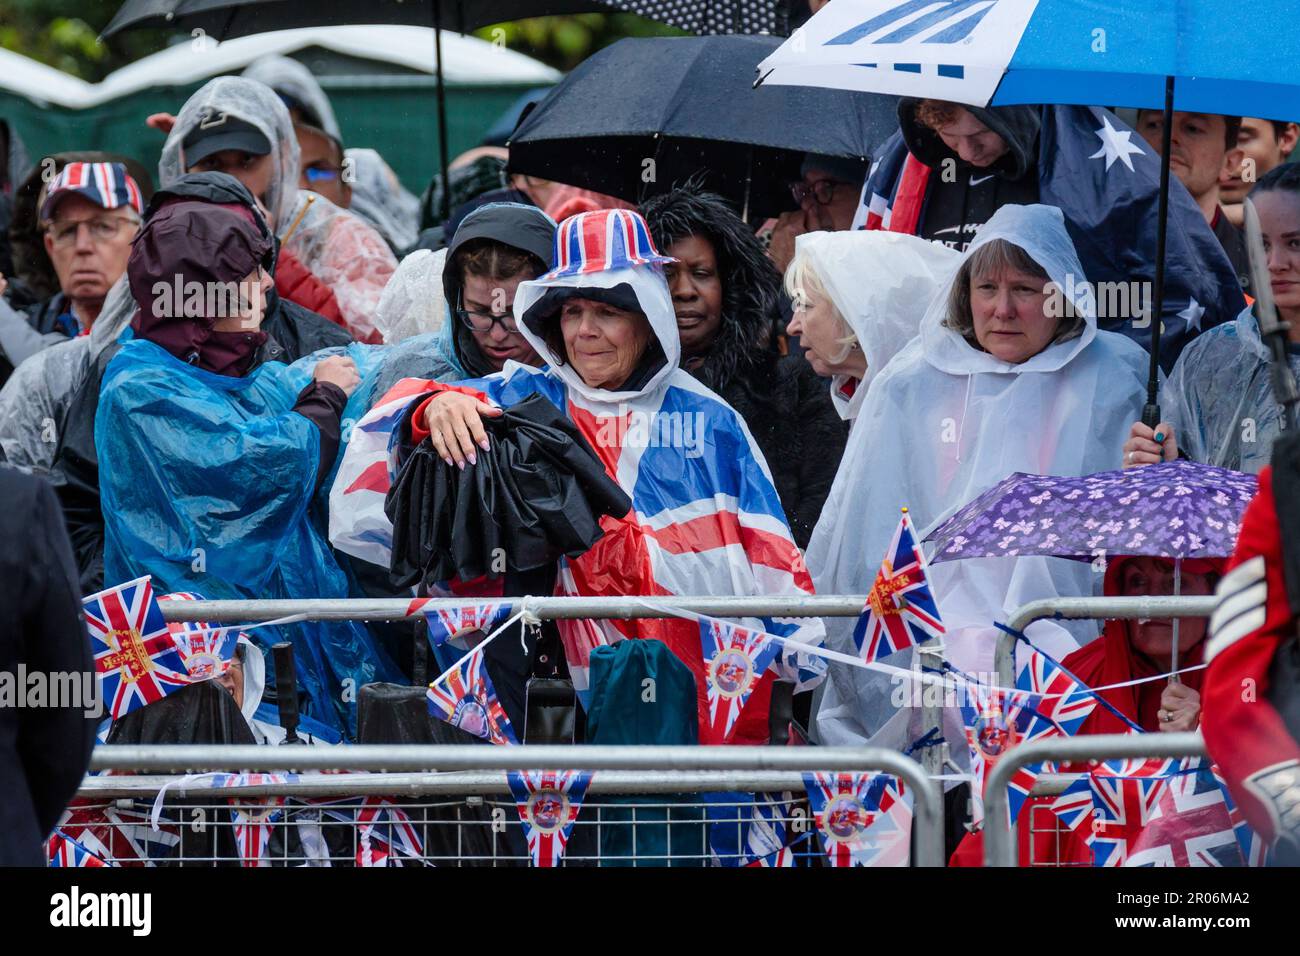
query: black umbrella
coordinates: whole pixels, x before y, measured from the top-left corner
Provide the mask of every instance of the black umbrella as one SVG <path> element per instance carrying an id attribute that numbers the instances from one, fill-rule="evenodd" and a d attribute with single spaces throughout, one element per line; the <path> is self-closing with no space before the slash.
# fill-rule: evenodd
<path id="1" fill-rule="evenodd" d="M 756 218 L 795 208 L 788 185 L 797 178 L 805 151 L 868 160 L 873 149 L 897 129 L 897 97 L 793 86 L 751 87 L 754 67 L 781 44 L 775 36 L 638 37 L 621 40 L 582 62 L 525 117 L 509 141 L 511 170 L 580 186 L 637 203 L 695 176 Z"/>
<path id="2" fill-rule="evenodd" d="M 545 15 L 624 11 L 696 33 L 761 32 L 784 35 L 787 31 L 786 0 L 471 0 L 316 0 L 310 3 L 292 0 L 126 0 L 101 35 L 101 40 L 128 29 L 199 29 L 219 40 L 253 34 L 304 27 L 357 24 L 399 24 L 433 26 L 435 33 L 437 119 L 445 206 L 450 193 L 446 179 L 449 162 L 440 37 L 443 27 L 463 34 L 490 24 Z"/>

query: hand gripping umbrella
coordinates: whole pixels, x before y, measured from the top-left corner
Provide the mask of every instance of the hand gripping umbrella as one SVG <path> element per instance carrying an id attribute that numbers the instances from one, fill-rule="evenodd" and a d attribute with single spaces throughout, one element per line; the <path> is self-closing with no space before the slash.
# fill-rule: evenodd
<path id="1" fill-rule="evenodd" d="M 1300 48 L 1300 23 L 1291 0 L 1258 0 L 1228 7 L 1220 0 L 1049 0 L 838 0 L 825 6 L 759 67 L 761 81 L 927 97 L 983 107 L 1018 104 L 1101 104 L 1165 110 L 1153 314 L 1162 315 L 1168 206 L 1170 135 L 1174 110 L 1239 115 L 1247 106 L 1252 115 L 1288 119 L 1300 101 L 1300 76 L 1294 67 L 1294 51 Z M 1157 400 L 1160 321 L 1152 326 L 1150 377 L 1143 421 L 1152 427 L 1160 420 Z M 1107 159 L 1141 149 L 1113 130 L 1102 142 Z"/>

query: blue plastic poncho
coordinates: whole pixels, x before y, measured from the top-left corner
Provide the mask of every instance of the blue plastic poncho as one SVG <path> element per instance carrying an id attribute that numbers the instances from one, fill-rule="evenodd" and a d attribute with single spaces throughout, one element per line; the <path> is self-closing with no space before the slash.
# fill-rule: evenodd
<path id="1" fill-rule="evenodd" d="M 150 573 L 156 592 L 198 591 L 213 599 L 332 598 L 348 596 L 348 579 L 310 514 L 319 458 L 319 432 L 313 423 L 291 410 L 299 392 L 309 383 L 315 363 L 326 354 L 348 353 L 364 375 L 372 371 L 378 356 L 364 345 L 321 351 L 290 366 L 268 362 L 242 378 L 222 376 L 182 362 L 149 340 L 128 341 L 108 365 L 102 384 L 95 431 L 105 523 L 105 581 L 119 582 Z M 399 679 L 399 672 L 360 622 L 308 622 L 250 632 L 263 649 L 282 639 L 294 643 L 298 679 L 307 696 L 306 715 L 355 735 L 357 692 L 364 683 Z M 360 418 L 350 404 L 342 418 Z"/>

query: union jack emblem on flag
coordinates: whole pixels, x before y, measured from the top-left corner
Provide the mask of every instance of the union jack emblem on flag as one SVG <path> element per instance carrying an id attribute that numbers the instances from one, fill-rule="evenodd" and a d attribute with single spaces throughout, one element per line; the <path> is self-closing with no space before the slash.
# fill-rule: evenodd
<path id="1" fill-rule="evenodd" d="M 282 820 L 285 812 L 283 795 L 259 798 L 232 797 L 228 801 L 231 808 L 234 835 L 243 867 L 267 867 L 266 853 L 274 825 Z M 275 785 L 295 781 L 297 774 L 260 773 L 214 774 L 208 784 L 214 789 L 241 786 Z"/>
<path id="2" fill-rule="evenodd" d="M 1068 787 L 1051 807 L 1070 829 L 1080 832 L 1092 851 L 1094 866 L 1107 867 L 1123 866 L 1133 845 L 1145 827 L 1162 813 L 1160 804 L 1164 789 L 1169 781 L 1169 776 L 1117 776 L 1110 771 L 1126 767 L 1103 764 Z M 1140 769 L 1155 769 L 1153 762 Z"/>
<path id="3" fill-rule="evenodd" d="M 706 676 L 709 717 L 714 739 L 724 742 L 729 738 L 738 718 L 754 689 L 778 653 L 780 646 L 771 635 L 707 617 L 701 617 L 699 623 Z"/>
<path id="4" fill-rule="evenodd" d="M 1246 865 L 1250 846 L 1240 843 L 1238 829 L 1240 818 L 1215 767 L 1198 759 L 1188 771 L 1170 777 L 1160 799 L 1160 813 L 1138 836 L 1130 847 L 1124 866 L 1235 867 Z"/>
<path id="5" fill-rule="evenodd" d="M 220 676 L 230 669 L 239 635 L 232 627 L 216 627 L 204 622 L 186 622 L 169 621 L 167 626 L 172 635 L 190 678 L 195 682 Z M 206 599 L 200 595 L 184 591 L 160 596 L 158 600 L 160 604 L 170 601 L 201 601 Z"/>
<path id="6" fill-rule="evenodd" d="M 500 703 L 486 669 L 482 648 L 477 648 L 431 684 L 427 694 L 429 710 L 431 714 L 475 736 L 489 740 L 495 744 L 516 744 L 518 741 L 508 717 Z"/>
<path id="7" fill-rule="evenodd" d="M 941 637 L 945 632 L 936 601 L 926 576 L 926 564 L 908 513 L 905 509 L 854 631 L 854 640 L 860 656 L 867 661 L 876 661 L 931 638 Z"/>
<path id="8" fill-rule="evenodd" d="M 1024 728 L 1024 739 L 1030 740 L 1057 735 L 1074 736 L 1097 705 L 1097 698 L 1093 692 L 1074 678 L 1050 656 L 1035 650 L 1018 676 L 1016 683 L 1017 689 L 1027 691 L 1031 696 L 1033 712 L 1027 712 L 1028 719 Z"/>
<path id="9" fill-rule="evenodd" d="M 138 708 L 161 699 L 192 682 L 176 644 L 153 594 L 150 578 L 147 576 L 91 595 L 83 600 L 84 614 L 91 639 L 96 669 L 109 713 L 115 719 Z"/>
<path id="10" fill-rule="evenodd" d="M 421 610 L 429 599 L 420 599 L 414 602 L 408 614 L 422 613 L 427 623 L 429 640 L 436 647 L 474 631 L 488 632 L 511 615 L 512 605 L 508 602 L 493 602 L 449 608 Z"/>
<path id="11" fill-rule="evenodd" d="M 655 247 L 645 220 L 636 211 L 621 209 L 603 209 L 586 212 L 567 218 L 560 224 L 556 239 L 556 267 L 540 279 L 541 283 L 561 277 L 655 264 L 675 262 L 674 258 L 661 255 Z"/>
<path id="12" fill-rule="evenodd" d="M 48 842 L 49 867 L 106 867 L 110 865 L 94 853 L 60 830 L 56 830 Z"/>
<path id="13" fill-rule="evenodd" d="M 516 801 L 521 823 L 525 833 L 532 862 L 535 867 L 556 867 L 560 862 L 592 777 L 590 773 L 573 770 L 563 771 L 539 771 L 507 772 L 507 780 Z"/>
<path id="14" fill-rule="evenodd" d="M 961 706 L 973 777 L 971 800 L 973 826 L 980 826 L 984 818 L 984 801 L 987 779 L 994 765 L 1001 756 L 1025 738 L 1025 725 L 1038 716 L 1027 701 L 1020 701 L 1015 693 L 987 687 L 974 681 L 967 681 Z M 1014 824 L 1042 769 L 1042 764 L 1024 766 L 1018 769 L 1008 784 L 1009 823 Z"/>
<path id="15" fill-rule="evenodd" d="M 913 799 L 901 780 L 886 774 L 866 773 L 824 773 L 816 772 L 803 775 L 812 811 L 831 867 L 908 866 Z"/>
<path id="16" fill-rule="evenodd" d="M 408 814 L 399 806 L 386 797 L 366 797 L 356 814 L 358 829 L 357 866 L 364 867 L 399 866 L 403 857 L 422 862 L 424 853 L 421 840 Z"/>

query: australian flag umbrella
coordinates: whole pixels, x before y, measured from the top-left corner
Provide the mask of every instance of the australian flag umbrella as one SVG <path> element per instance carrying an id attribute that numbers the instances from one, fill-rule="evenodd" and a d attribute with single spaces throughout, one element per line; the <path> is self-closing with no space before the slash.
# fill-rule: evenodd
<path id="1" fill-rule="evenodd" d="M 1165 110 L 1156 246 L 1155 315 L 1163 316 L 1165 272 L 1176 267 L 1165 261 L 1169 200 L 1169 141 L 1173 110 L 1289 119 L 1300 100 L 1300 77 L 1294 67 L 1294 51 L 1300 47 L 1300 23 L 1291 0 L 1264 0 L 1229 6 L 1218 0 L 1164 0 L 1137 4 L 1127 0 L 838 0 L 819 11 L 794 38 L 759 66 L 764 83 L 794 83 L 932 98 L 978 106 L 1050 103 L 1083 106 L 1098 104 Z M 1156 321 L 1150 331 L 1152 365 L 1143 420 L 1152 427 L 1158 422 L 1157 375 L 1162 322 Z M 1101 152 L 1109 166 L 1143 150 L 1125 131 L 1101 131 Z M 1200 322 L 1205 301 L 1189 303 L 1188 324 Z"/>
<path id="2" fill-rule="evenodd" d="M 789 184 L 798 178 L 805 151 L 862 160 L 864 172 L 872 150 L 896 130 L 897 98 L 791 86 L 752 89 L 754 66 L 779 46 L 778 38 L 751 36 L 625 38 L 594 54 L 572 71 L 521 123 L 509 141 L 511 170 L 581 186 L 637 203 L 697 175 L 752 219 L 795 208 Z"/>

